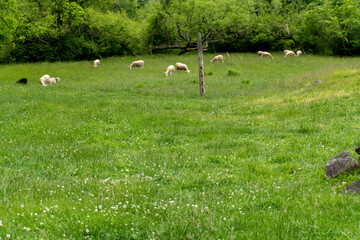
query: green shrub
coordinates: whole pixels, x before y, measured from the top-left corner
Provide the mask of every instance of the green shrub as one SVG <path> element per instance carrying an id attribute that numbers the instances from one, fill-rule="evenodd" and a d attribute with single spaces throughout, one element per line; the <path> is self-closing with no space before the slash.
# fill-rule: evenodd
<path id="1" fill-rule="evenodd" d="M 239 75 L 239 73 L 233 70 L 229 69 L 227 75 L 230 76 L 235 76 Z"/>

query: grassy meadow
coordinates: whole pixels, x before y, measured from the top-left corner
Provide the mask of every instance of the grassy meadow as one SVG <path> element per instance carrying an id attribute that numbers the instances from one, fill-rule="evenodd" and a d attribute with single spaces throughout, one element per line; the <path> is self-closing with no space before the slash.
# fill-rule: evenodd
<path id="1" fill-rule="evenodd" d="M 279 53 L 274 55 L 274 59 L 260 58 L 255 54 L 232 54 L 222 63 L 210 63 L 213 54 L 204 54 L 206 97 L 201 97 L 199 93 L 197 55 L 172 56 L 168 55 L 144 56 L 145 68 L 128 70 L 128 65 L 136 58 L 120 57 L 101 59 L 100 67 L 94 68 L 91 61 L 0 65 L 0 239 L 359 239 L 360 200 L 358 195 L 341 193 L 343 188 L 359 179 L 359 171 L 333 179 L 326 179 L 324 164 L 343 151 L 350 151 L 352 157 L 359 159 L 354 150 L 360 143 L 360 59 L 314 56 L 309 55 L 285 58 Z M 179 61 L 187 64 L 191 73 L 180 72 L 170 77 L 165 77 L 166 67 Z M 38 79 L 45 74 L 61 78 L 60 83 L 42 87 Z M 14 84 L 19 78 L 28 77 L 28 85 Z"/>

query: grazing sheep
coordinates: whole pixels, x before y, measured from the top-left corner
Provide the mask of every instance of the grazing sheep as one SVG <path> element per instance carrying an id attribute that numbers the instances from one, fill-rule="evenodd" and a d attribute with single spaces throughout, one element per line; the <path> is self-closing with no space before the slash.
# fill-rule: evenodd
<path id="1" fill-rule="evenodd" d="M 296 53 L 296 56 L 298 56 L 302 55 L 302 51 L 300 50 L 299 49 Z"/>
<path id="2" fill-rule="evenodd" d="M 261 51 L 258 51 L 257 53 L 262 59 L 263 56 L 268 57 L 274 58 L 273 57 L 270 53 Z"/>
<path id="3" fill-rule="evenodd" d="M 45 75 L 40 78 L 40 83 L 43 84 L 41 85 L 46 87 L 47 86 L 46 83 L 50 83 L 49 84 L 55 83 L 54 84 L 60 81 L 60 78 L 58 77 L 54 78 L 50 78 L 50 76 L 49 75 Z"/>
<path id="4" fill-rule="evenodd" d="M 220 59 L 223 63 L 224 61 L 223 55 L 218 55 L 216 56 L 210 61 L 211 63 L 216 61 L 220 61 Z"/>
<path id="5" fill-rule="evenodd" d="M 172 65 L 170 65 L 167 69 L 165 73 L 166 77 L 167 76 L 170 74 L 171 75 L 174 71 L 175 73 L 175 67 Z"/>
<path id="6" fill-rule="evenodd" d="M 50 78 L 49 83 L 50 81 L 50 84 L 54 83 L 55 84 L 60 81 L 60 78 L 58 77 L 54 78 Z"/>
<path id="7" fill-rule="evenodd" d="M 94 62 L 94 66 L 95 68 L 99 66 L 100 64 L 100 60 L 98 59 L 97 58 Z"/>
<path id="8" fill-rule="evenodd" d="M 291 50 L 284 50 L 284 57 L 287 53 L 288 52 Z"/>
<path id="9" fill-rule="evenodd" d="M 129 69 L 132 69 L 134 67 L 139 67 L 144 68 L 144 61 L 143 60 L 140 60 L 136 61 L 132 62 L 132 63 L 129 67 Z"/>
<path id="10" fill-rule="evenodd" d="M 40 82 L 42 85 L 43 86 L 47 86 L 46 83 L 49 82 L 50 82 L 50 76 L 49 75 L 45 75 L 40 78 Z"/>
<path id="11" fill-rule="evenodd" d="M 296 56 L 296 54 L 292 51 L 287 51 L 284 57 L 292 56 Z"/>
<path id="12" fill-rule="evenodd" d="M 27 84 L 27 78 L 23 78 L 19 80 L 15 83 L 22 84 Z"/>
<path id="13" fill-rule="evenodd" d="M 176 66 L 176 71 L 181 70 L 183 70 L 187 72 L 188 74 L 190 71 L 187 66 L 186 64 L 181 63 L 177 62 L 175 66 Z"/>

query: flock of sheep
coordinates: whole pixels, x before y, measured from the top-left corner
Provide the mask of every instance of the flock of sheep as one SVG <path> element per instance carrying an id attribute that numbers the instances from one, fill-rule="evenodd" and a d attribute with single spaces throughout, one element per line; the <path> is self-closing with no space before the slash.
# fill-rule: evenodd
<path id="1" fill-rule="evenodd" d="M 296 55 L 294 51 L 288 50 L 284 50 L 284 57 L 293 56 L 298 56 L 302 55 L 302 51 L 298 50 L 296 53 Z M 269 52 L 259 51 L 256 53 L 261 57 L 266 56 L 264 57 L 269 57 L 273 58 L 273 57 Z"/>
<path id="2" fill-rule="evenodd" d="M 187 66 L 188 65 L 178 62 L 174 65 L 176 66 L 172 65 L 168 66 L 166 72 L 165 71 L 165 76 L 166 76 L 170 75 L 176 71 L 182 70 L 188 73 L 190 73 L 190 71 Z M 131 69 L 135 67 L 139 67 L 144 68 L 144 61 L 142 60 L 132 62 L 129 66 L 129 69 Z M 210 62 L 220 61 L 224 62 L 224 58 L 223 55 L 218 55 L 214 57 Z M 100 60 L 98 59 L 97 58 L 94 62 L 94 66 L 95 68 L 99 66 L 100 64 Z"/>
<path id="3" fill-rule="evenodd" d="M 190 72 L 186 64 L 180 63 L 179 62 L 175 64 L 175 67 L 172 65 L 169 66 L 166 71 L 165 74 L 167 77 L 170 73 L 170 75 L 174 72 L 179 70 L 183 70 L 188 73 Z M 129 65 L 129 69 L 136 67 L 144 68 L 144 61 L 142 60 L 138 60 L 133 62 Z M 101 60 L 97 59 L 94 62 L 94 66 L 95 68 L 99 66 L 100 65 L 100 61 Z M 220 56 L 222 57 L 221 54 Z"/>
<path id="4" fill-rule="evenodd" d="M 172 65 L 168 66 L 164 76 L 168 76 L 172 74 L 176 71 L 182 70 L 188 73 L 190 73 L 190 71 L 187 66 L 188 65 L 178 62 L 174 65 L 176 66 Z M 47 84 L 54 84 L 60 81 L 60 77 L 52 78 L 48 75 L 45 75 L 40 78 L 40 82 L 42 86 L 47 86 Z M 142 60 L 138 60 L 133 62 L 129 65 L 129 69 L 136 67 L 144 68 L 144 61 Z M 284 57 L 293 56 L 298 56 L 302 55 L 302 51 L 297 51 L 296 53 L 290 50 L 285 50 L 284 53 Z M 224 62 L 224 58 L 223 55 L 216 55 L 210 62 L 212 63 L 217 61 L 221 61 Z M 273 58 L 273 57 L 269 52 L 259 51 L 256 53 L 261 57 L 266 56 L 264 57 L 269 57 Z M 94 62 L 94 66 L 95 68 L 99 66 L 101 61 L 97 58 Z"/>

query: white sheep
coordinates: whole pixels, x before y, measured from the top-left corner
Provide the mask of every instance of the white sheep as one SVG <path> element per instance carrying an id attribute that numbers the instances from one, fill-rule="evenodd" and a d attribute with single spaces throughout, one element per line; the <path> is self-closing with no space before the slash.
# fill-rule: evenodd
<path id="1" fill-rule="evenodd" d="M 210 61 L 211 63 L 216 61 L 220 61 L 220 59 L 223 63 L 224 61 L 223 55 L 218 55 L 216 56 Z"/>
<path id="2" fill-rule="evenodd" d="M 187 66 L 186 64 L 181 63 L 177 62 L 175 66 L 176 66 L 176 71 L 181 70 L 183 70 L 187 72 L 188 74 L 190 71 Z"/>
<path id="3" fill-rule="evenodd" d="M 50 78 L 50 76 L 49 75 L 45 75 L 40 78 L 40 83 L 43 84 L 41 85 L 46 87 L 47 86 L 46 83 L 50 83 L 49 84 L 55 83 L 54 84 L 60 81 L 60 78 L 58 77 L 54 78 Z"/>
<path id="4" fill-rule="evenodd" d="M 284 50 L 284 57 L 287 53 L 288 52 L 291 50 Z"/>
<path id="5" fill-rule="evenodd" d="M 60 78 L 58 77 L 54 78 L 50 78 L 49 83 L 50 81 L 50 84 L 54 83 L 55 84 L 60 81 Z"/>
<path id="6" fill-rule="evenodd" d="M 46 83 L 49 82 L 50 84 L 50 76 L 49 75 L 45 75 L 40 78 L 40 82 L 42 86 L 47 86 Z"/>
<path id="7" fill-rule="evenodd" d="M 175 67 L 172 65 L 170 65 L 167 69 L 165 73 L 166 77 L 167 76 L 170 74 L 171 75 L 174 71 L 175 73 Z"/>
<path id="8" fill-rule="evenodd" d="M 296 54 L 292 51 L 287 51 L 284 57 L 292 56 L 296 56 Z"/>
<path id="9" fill-rule="evenodd" d="M 263 56 L 268 57 L 274 58 L 273 57 L 270 53 L 261 51 L 258 51 L 257 53 L 262 59 Z"/>
<path id="10" fill-rule="evenodd" d="M 296 56 L 298 56 L 302 55 L 302 51 L 300 50 L 299 49 L 296 53 Z"/>
<path id="11" fill-rule="evenodd" d="M 98 59 L 97 58 L 94 62 L 94 66 L 95 68 L 99 66 L 100 64 L 100 60 Z"/>
<path id="12" fill-rule="evenodd" d="M 132 62 L 130 66 L 129 65 L 129 69 L 132 69 L 134 67 L 139 67 L 144 68 L 144 61 L 143 60 L 140 60 Z"/>

